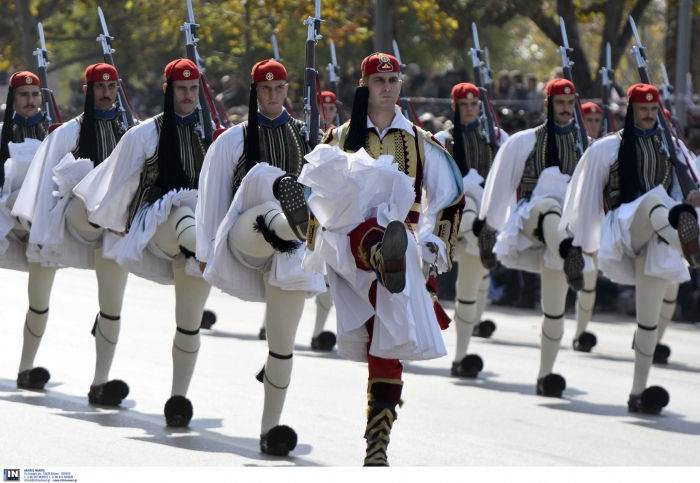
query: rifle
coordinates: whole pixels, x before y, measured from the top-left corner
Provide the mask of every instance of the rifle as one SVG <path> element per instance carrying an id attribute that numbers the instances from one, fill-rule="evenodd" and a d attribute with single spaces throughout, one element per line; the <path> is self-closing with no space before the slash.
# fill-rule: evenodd
<path id="1" fill-rule="evenodd" d="M 47 67 L 50 63 L 48 59 L 49 52 L 46 47 L 42 23 L 38 23 L 38 29 L 41 47 L 34 51 L 33 55 L 37 56 L 39 77 L 41 85 L 40 87 L 42 99 L 42 107 L 44 107 L 45 116 L 43 121 L 47 130 L 53 123 L 62 123 L 59 109 L 55 99 L 53 93 L 48 86 Z"/>
<path id="2" fill-rule="evenodd" d="M 660 152 L 672 160 L 684 198 L 692 191 L 698 189 L 698 184 L 691 173 L 687 164 L 682 162 L 678 157 L 675 147 L 670 127 L 663 112 L 657 113 L 657 127 L 660 131 L 661 139 Z M 645 47 L 643 47 L 633 18 L 629 15 L 629 20 L 634 36 L 636 45 L 631 48 L 631 52 L 636 58 L 639 72 L 642 83 L 651 85 L 650 78 L 646 67 L 647 61 L 645 51 Z"/>
<path id="3" fill-rule="evenodd" d="M 666 69 L 664 64 L 662 62 L 661 66 L 664 82 L 664 83 L 660 85 L 660 90 L 663 95 L 663 102 L 664 106 L 669 112 L 675 136 L 678 139 L 682 139 L 687 146 L 685 138 L 684 131 L 675 113 L 671 99 L 671 92 L 673 91 L 673 87 L 670 83 Z"/>
<path id="4" fill-rule="evenodd" d="M 483 51 L 485 63 L 484 67 L 482 70 L 482 79 L 484 87 L 487 91 L 489 98 L 492 98 L 493 76 L 493 72 L 491 68 L 488 46 L 485 46 Z"/>
<path id="5" fill-rule="evenodd" d="M 127 94 L 122 79 L 117 79 L 117 109 L 120 120 L 120 128 L 124 133 L 129 128 L 137 124 L 139 120 L 132 106 Z M 110 36 L 102 10 L 98 6 L 98 14 L 101 25 L 102 33 L 95 39 L 102 44 L 104 62 L 115 67 L 115 65 L 112 55 L 115 51 L 112 47 L 112 41 L 114 37 Z"/>
<path id="6" fill-rule="evenodd" d="M 318 97 L 320 93 L 318 72 L 315 67 L 315 49 L 317 41 L 322 38 L 319 33 L 320 29 L 320 25 L 323 21 L 320 17 L 321 5 L 321 0 L 315 0 L 315 17 L 310 16 L 302 23 L 308 27 L 308 32 L 306 44 L 306 64 L 304 78 L 304 91 L 305 95 L 304 106 L 304 116 L 305 124 L 303 131 L 306 141 L 312 149 L 318 144 L 318 136 L 320 125 L 320 114 Z"/>
<path id="7" fill-rule="evenodd" d="M 340 126 L 346 122 L 346 118 L 342 103 L 339 98 L 338 93 L 338 78 L 339 66 L 338 68 L 334 42 L 331 39 L 330 43 L 331 57 L 331 61 L 326 68 L 329 72 L 331 91 L 335 94 L 336 98 L 337 114 L 336 113 L 335 125 Z"/>
<path id="8" fill-rule="evenodd" d="M 198 102 L 195 110 L 198 118 L 195 129 L 199 134 L 201 139 L 205 139 L 208 145 L 213 142 L 213 130 L 220 128 L 218 120 L 213 117 L 210 105 L 210 96 L 204 76 L 201 68 L 201 64 L 196 45 L 198 41 L 196 28 L 200 25 L 195 23 L 194 15 L 191 0 L 186 0 L 188 19 L 180 29 L 185 32 L 187 58 L 195 64 L 200 69 L 199 90 Z"/>
<path id="9" fill-rule="evenodd" d="M 583 116 L 581 106 L 579 94 L 575 93 L 575 107 L 573 119 L 575 143 L 575 147 L 581 157 L 583 153 L 589 146 L 588 129 Z M 564 46 L 559 47 L 558 52 L 561 56 L 564 78 L 573 83 L 571 67 L 574 63 L 570 59 L 570 54 L 573 50 L 569 45 L 563 18 L 560 17 L 560 25 Z"/>
<path id="10" fill-rule="evenodd" d="M 272 34 L 271 38 L 273 50 L 273 60 L 283 64 L 283 59 L 280 57 L 276 35 Z M 294 115 L 291 104 L 288 97 L 285 97 L 284 106 L 292 117 L 294 117 Z"/>
<path id="11" fill-rule="evenodd" d="M 403 114 L 409 121 L 421 128 L 424 128 L 411 101 L 407 96 L 405 88 L 402 82 L 400 93 L 398 104 L 402 108 Z M 402 69 L 406 66 L 402 62 L 397 42 L 394 40 L 392 41 L 393 47 L 394 55 L 398 61 L 400 67 L 399 80 L 403 80 L 403 76 Z"/>
<path id="12" fill-rule="evenodd" d="M 481 57 L 486 53 L 480 48 L 478 33 L 475 23 L 472 23 L 472 32 L 475 47 L 469 50 L 469 54 L 472 60 L 475 83 L 479 90 L 479 95 L 481 102 L 481 123 L 484 128 L 482 132 L 486 143 L 491 145 L 494 156 L 499 147 L 497 141 L 500 137 L 500 132 L 497 128 L 491 102 L 488 92 L 484 86 L 484 74 L 490 78 L 488 70 L 484 68 L 485 64 Z M 459 105 L 454 107 L 459 110 Z M 456 125 L 455 129 L 459 129 Z"/>
<path id="13" fill-rule="evenodd" d="M 615 124 L 614 119 L 610 105 L 610 94 L 613 83 L 613 77 L 614 71 L 611 67 L 611 47 L 609 41 L 606 45 L 606 65 L 600 69 L 601 78 L 603 90 L 602 98 L 603 120 L 603 136 L 615 130 Z"/>

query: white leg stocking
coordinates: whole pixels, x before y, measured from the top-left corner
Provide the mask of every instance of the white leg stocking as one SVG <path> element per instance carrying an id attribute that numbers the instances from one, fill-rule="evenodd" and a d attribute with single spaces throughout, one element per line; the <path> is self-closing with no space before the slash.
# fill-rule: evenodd
<path id="1" fill-rule="evenodd" d="M 477 318 L 476 316 L 477 323 L 481 321 L 488 300 L 488 296 L 490 285 L 490 275 L 488 270 L 482 279 L 482 280 L 479 286 L 479 289 L 477 297 Z"/>
<path id="2" fill-rule="evenodd" d="M 325 292 L 316 296 L 316 320 L 313 335 L 313 337 L 317 337 L 323 330 L 333 304 L 332 294 L 328 288 Z"/>
<path id="3" fill-rule="evenodd" d="M 261 265 L 274 254 L 274 250 L 270 244 L 266 242 L 262 234 L 257 232 L 253 228 L 259 215 L 263 216 L 266 224 L 269 229 L 275 232 L 276 236 L 284 240 L 297 240 L 296 236 L 289 225 L 283 212 L 277 202 L 270 201 L 249 209 L 238 218 L 229 232 L 228 243 L 233 253 L 239 253 L 251 265 Z"/>
<path id="4" fill-rule="evenodd" d="M 635 352 L 635 362 L 633 383 L 630 395 L 640 395 L 646 387 L 649 373 L 657 340 L 658 330 L 657 325 L 664 295 L 668 284 L 666 280 L 656 277 L 649 276 L 644 273 L 646 257 L 636 257 L 635 264 L 636 296 L 636 306 L 638 327 L 635 333 L 633 345 Z"/>
<path id="5" fill-rule="evenodd" d="M 561 207 L 558 201 L 551 198 L 546 198 L 541 200 L 531 209 L 529 218 L 523 220 L 523 231 L 525 235 L 532 239 L 536 239 L 535 234 L 539 227 L 540 216 L 544 215 L 542 219 L 541 233 L 548 248 L 559 257 L 559 249 L 561 242 L 569 237 L 567 230 L 559 230 L 559 223 L 561 219 Z"/>
<path id="6" fill-rule="evenodd" d="M 593 310 L 595 305 L 596 294 L 595 290 L 597 285 L 598 263 L 597 257 L 593 257 L 595 270 L 591 272 L 584 272 L 584 288 L 577 293 L 577 303 L 576 307 L 577 327 L 575 337 L 576 340 L 584 333 L 591 319 Z"/>
<path id="7" fill-rule="evenodd" d="M 462 216 L 459 232 L 464 235 L 468 244 L 472 244 L 478 247 L 478 237 L 473 232 L 473 225 L 474 221 L 477 217 L 477 207 L 475 201 L 471 198 L 465 195 L 465 205 Z"/>
<path id="8" fill-rule="evenodd" d="M 657 344 L 661 343 L 662 338 L 665 331 L 673 317 L 676 308 L 676 304 L 679 288 L 679 283 L 670 283 L 666 290 L 663 301 L 659 319 Z"/>
<path id="9" fill-rule="evenodd" d="M 265 396 L 261 427 L 261 434 L 267 433 L 270 429 L 279 424 L 288 387 L 290 383 L 293 363 L 292 359 L 295 337 L 302 313 L 305 300 L 305 293 L 300 291 L 286 291 L 269 284 L 269 273 L 264 276 L 265 283 L 267 307 L 267 336 L 269 353 L 265 366 L 265 375 L 264 380 Z"/>
<path id="10" fill-rule="evenodd" d="M 101 249 L 95 249 L 95 269 L 98 285 L 98 293 L 100 312 L 97 318 L 95 330 L 96 358 L 95 376 L 91 385 L 97 385 L 105 383 L 109 380 L 109 374 L 113 360 L 119 336 L 121 324 L 120 318 L 128 272 L 113 260 L 103 258 Z"/>
<path id="11" fill-rule="evenodd" d="M 457 342 L 454 362 L 461 361 L 466 355 L 474 326 L 478 321 L 478 312 L 477 301 L 479 288 L 482 284 L 484 275 L 489 273 L 483 266 L 479 257 L 475 257 L 462 250 L 458 252 L 459 271 L 458 272 L 458 299 L 455 312 L 455 324 L 457 332 Z"/>
<path id="12" fill-rule="evenodd" d="M 171 396 L 179 395 L 186 396 L 194 370 L 200 345 L 200 337 L 199 332 L 204 306 L 208 297 L 211 287 L 204 279 L 193 277 L 185 274 L 184 267 L 174 268 L 176 307 L 176 320 L 177 328 L 174 339 L 172 351 L 173 365 L 173 376 Z"/>
<path id="13" fill-rule="evenodd" d="M 554 364 L 559 350 L 564 330 L 564 320 L 565 304 L 568 287 L 563 271 L 547 269 L 544 265 L 544 261 L 540 261 L 541 275 L 542 309 L 544 313 L 544 319 L 542 327 L 541 348 L 541 358 L 538 379 L 542 378 L 552 373 Z M 558 218 L 552 215 L 553 220 Z"/>
<path id="14" fill-rule="evenodd" d="M 28 281 L 28 288 L 29 308 L 27 312 L 25 322 L 23 347 L 19 369 L 20 372 L 34 368 L 34 361 L 47 325 L 51 290 L 57 269 L 44 267 L 36 263 L 28 263 L 28 270 L 29 274 Z"/>

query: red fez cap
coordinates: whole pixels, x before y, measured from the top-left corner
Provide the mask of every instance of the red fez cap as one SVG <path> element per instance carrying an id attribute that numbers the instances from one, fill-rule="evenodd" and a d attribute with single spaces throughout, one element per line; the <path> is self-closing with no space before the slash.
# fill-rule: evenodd
<path id="1" fill-rule="evenodd" d="M 592 102 L 587 102 L 581 105 L 581 107 L 583 115 L 594 114 L 602 114 L 602 110 L 596 103 Z"/>
<path id="2" fill-rule="evenodd" d="M 576 93 L 574 86 L 569 80 L 562 78 L 558 78 L 549 82 L 546 87 L 546 93 L 548 97 L 552 97 L 557 95 L 572 94 Z"/>
<path id="3" fill-rule="evenodd" d="M 455 102 L 461 99 L 465 99 L 479 98 L 480 93 L 478 87 L 473 84 L 469 83 L 461 83 L 454 86 L 452 90 L 452 97 Z"/>
<path id="4" fill-rule="evenodd" d="M 172 79 L 174 81 L 195 80 L 200 78 L 200 72 L 194 63 L 188 59 L 184 58 L 179 58 L 167 64 L 164 70 L 166 80 Z"/>
<path id="5" fill-rule="evenodd" d="M 373 74 L 382 73 L 393 72 L 400 73 L 400 66 L 398 61 L 394 56 L 382 53 L 374 53 L 364 59 L 361 65 L 362 77 L 365 77 Z"/>
<path id="6" fill-rule="evenodd" d="M 85 82 L 95 82 L 118 81 L 119 77 L 116 69 L 112 65 L 104 63 L 99 63 L 88 66 L 85 72 Z"/>
<path id="7" fill-rule="evenodd" d="M 287 80 L 287 72 L 283 65 L 275 60 L 270 59 L 268 60 L 264 60 L 259 62 L 254 65 L 251 74 L 253 83 L 257 83 L 276 80 Z"/>
<path id="8" fill-rule="evenodd" d="M 39 78 L 34 74 L 30 72 L 26 71 L 18 71 L 13 74 L 10 78 L 10 87 L 15 88 L 28 85 L 35 85 L 41 88 Z"/>
<path id="9" fill-rule="evenodd" d="M 658 103 L 660 98 L 659 91 L 655 86 L 644 84 L 634 84 L 628 90 L 627 95 L 628 99 L 636 103 Z"/>
<path id="10" fill-rule="evenodd" d="M 335 94 L 333 92 L 329 91 L 322 91 L 321 94 L 322 98 L 322 102 L 325 104 L 336 104 L 337 99 Z"/>

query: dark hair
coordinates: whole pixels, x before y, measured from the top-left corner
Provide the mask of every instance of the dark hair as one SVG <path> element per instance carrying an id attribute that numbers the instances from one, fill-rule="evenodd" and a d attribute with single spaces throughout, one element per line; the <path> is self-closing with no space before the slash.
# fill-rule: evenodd
<path id="1" fill-rule="evenodd" d="M 251 83 L 250 90 L 248 116 L 248 124 L 247 137 L 245 149 L 246 157 L 246 172 L 248 172 L 260 162 L 260 154 L 257 109 L 258 111 L 257 98 L 257 83 Z"/>
<path id="2" fill-rule="evenodd" d="M 546 167 L 559 167 L 559 155 L 556 140 L 553 100 L 550 95 L 547 100 L 547 130 L 546 153 L 545 157 L 546 163 Z"/>
<path id="3" fill-rule="evenodd" d="M 14 113 L 14 89 L 10 86 L 8 90 L 8 93 L 4 118 L 4 122 L 2 130 L 2 135 L 0 143 L 0 189 L 2 188 L 5 178 L 4 163 L 9 157 L 9 148 L 8 144 L 12 141 L 13 137 L 14 123 L 13 117 Z"/>
<path id="4" fill-rule="evenodd" d="M 621 203 L 628 203 L 635 200 L 639 191 L 638 182 L 636 140 L 634 125 L 634 116 L 633 101 L 630 99 L 628 104 L 623 133 L 618 154 L 618 164 L 621 195 Z"/>
<path id="5" fill-rule="evenodd" d="M 367 119 L 369 96 L 369 89 L 365 86 L 359 86 L 356 90 L 352 108 L 349 128 L 343 148 L 346 151 L 356 152 L 365 147 L 367 132 Z"/>
<path id="6" fill-rule="evenodd" d="M 466 153 L 464 144 L 461 133 L 461 118 L 459 104 L 455 103 L 455 107 L 453 133 L 453 157 L 463 177 L 467 174 L 468 170 L 466 159 Z"/>
<path id="7" fill-rule="evenodd" d="M 163 122 L 159 138 L 158 153 L 158 176 L 155 185 L 162 190 L 162 195 L 174 189 L 181 188 L 189 186 L 184 170 L 181 163 L 180 142 L 177 127 L 175 122 L 174 97 L 171 77 L 167 81 L 164 104 Z"/>

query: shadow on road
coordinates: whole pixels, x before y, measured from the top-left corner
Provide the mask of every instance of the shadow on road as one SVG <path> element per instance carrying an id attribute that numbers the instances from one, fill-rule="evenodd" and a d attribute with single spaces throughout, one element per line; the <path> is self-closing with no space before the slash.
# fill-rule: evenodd
<path id="1" fill-rule="evenodd" d="M 624 423 L 646 428 L 682 434 L 695 435 L 700 435 L 700 423 L 685 420 L 683 415 L 664 410 L 660 415 L 650 415 L 635 413 L 629 413 L 625 403 L 615 405 L 609 404 L 593 404 L 589 402 L 574 399 L 567 402 L 569 403 L 553 404 L 546 404 L 541 406 L 559 410 L 599 416 L 628 417 L 635 418 L 637 421 L 622 421 Z"/>
<path id="2" fill-rule="evenodd" d="M 222 427 L 222 419 L 193 419 L 190 428 L 170 428 L 165 425 L 163 415 L 143 413 L 130 409 L 88 405 L 87 398 L 72 396 L 55 392 L 19 390 L 13 387 L 16 382 L 0 378 L 0 392 L 10 394 L 0 396 L 1 401 L 39 406 L 62 411 L 54 415 L 97 424 L 104 427 L 141 429 L 147 434 L 143 436 L 131 436 L 126 439 L 154 443 L 194 451 L 233 454 L 253 460 L 278 462 L 283 466 L 318 466 L 314 463 L 296 457 L 311 454 L 312 445 L 299 444 L 290 457 L 272 457 L 259 452 L 259 439 L 226 436 L 210 430 Z M 125 404 L 135 404 L 131 400 L 126 400 Z"/>
<path id="3" fill-rule="evenodd" d="M 203 336 L 214 338 L 222 338 L 235 339 L 247 341 L 259 341 L 258 335 L 254 334 L 244 334 L 236 333 L 224 332 L 213 330 L 203 330 L 199 332 Z M 264 340 L 260 342 L 265 342 Z"/>

